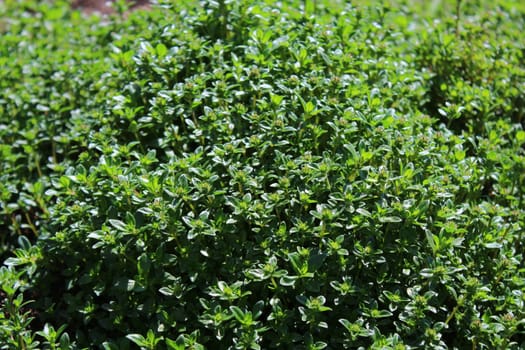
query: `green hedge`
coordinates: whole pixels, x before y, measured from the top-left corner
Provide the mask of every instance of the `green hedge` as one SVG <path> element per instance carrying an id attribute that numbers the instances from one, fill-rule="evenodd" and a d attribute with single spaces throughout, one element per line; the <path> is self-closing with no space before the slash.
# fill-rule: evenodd
<path id="1" fill-rule="evenodd" d="M 524 265 L 525 195 L 525 8 L 517 1 L 434 2 L 434 9 L 407 2 L 346 5 L 321 1 L 291 2 L 236 1 L 164 2 L 149 12 L 119 13 L 106 17 L 86 17 L 61 2 L 4 1 L 0 7 L 0 119 L 0 245 L 1 267 L 0 349 L 60 348 L 147 349 L 518 349 L 525 348 L 525 269 Z"/>

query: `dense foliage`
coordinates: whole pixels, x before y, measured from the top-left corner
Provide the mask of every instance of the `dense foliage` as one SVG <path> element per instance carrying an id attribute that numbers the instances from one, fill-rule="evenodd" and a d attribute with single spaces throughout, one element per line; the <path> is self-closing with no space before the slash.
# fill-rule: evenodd
<path id="1" fill-rule="evenodd" d="M 524 187 L 525 183 L 525 8 L 516 1 L 472 1 L 441 3 L 433 10 L 405 3 L 345 6 L 322 1 L 272 3 L 243 1 L 166 2 L 150 11 L 89 18 L 59 2 L 6 1 L 0 5 L 0 92 L 0 246 L 1 266 L 0 348 L 208 349 L 417 349 L 525 349 Z"/>

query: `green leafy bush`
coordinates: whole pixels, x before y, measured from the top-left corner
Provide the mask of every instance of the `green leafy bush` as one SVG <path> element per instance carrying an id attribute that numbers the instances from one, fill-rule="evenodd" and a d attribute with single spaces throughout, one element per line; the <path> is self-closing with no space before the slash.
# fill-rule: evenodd
<path id="1" fill-rule="evenodd" d="M 1 142 L 0 221 L 3 266 L 0 271 L 3 301 L 0 311 L 0 342 L 4 348 L 205 349 L 259 349 L 282 348 L 315 349 L 368 348 L 379 349 L 444 348 L 516 349 L 525 347 L 524 184 L 525 107 L 524 8 L 509 1 L 463 3 L 460 19 L 452 8 L 437 19 L 407 3 L 348 6 L 320 2 L 292 3 L 213 1 L 161 4 L 151 11 L 86 18 L 61 3 L 5 2 L 0 7 L 7 15 L 0 20 L 0 138 Z"/>

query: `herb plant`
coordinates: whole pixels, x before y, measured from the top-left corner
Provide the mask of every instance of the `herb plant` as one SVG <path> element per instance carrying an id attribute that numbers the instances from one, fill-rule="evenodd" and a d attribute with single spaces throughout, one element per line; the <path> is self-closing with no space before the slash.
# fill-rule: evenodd
<path id="1" fill-rule="evenodd" d="M 525 349 L 524 191 L 525 187 L 525 44 L 523 40 L 525 9 L 518 1 L 446 1 L 433 12 L 406 1 L 348 4 L 323 1 L 242 1 L 160 2 L 149 11 L 87 17 L 60 0 L 52 3 L 25 0 L 1 2 L 0 37 L 0 198 L 1 258 L 0 348 L 7 349 L 288 349 Z"/>

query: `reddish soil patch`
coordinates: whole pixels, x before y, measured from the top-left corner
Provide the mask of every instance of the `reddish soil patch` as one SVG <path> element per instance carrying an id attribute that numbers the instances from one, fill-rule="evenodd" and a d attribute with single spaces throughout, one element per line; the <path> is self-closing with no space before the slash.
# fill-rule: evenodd
<path id="1" fill-rule="evenodd" d="M 87 13 L 97 12 L 107 14 L 114 12 L 114 10 L 111 4 L 116 0 L 75 0 L 72 2 L 72 6 L 81 10 Z M 126 0 L 130 5 L 130 10 L 145 9 L 150 7 L 149 0 Z"/>

